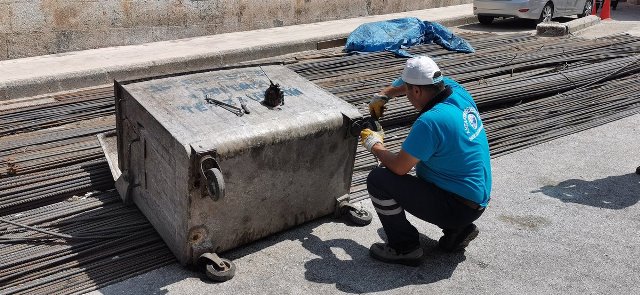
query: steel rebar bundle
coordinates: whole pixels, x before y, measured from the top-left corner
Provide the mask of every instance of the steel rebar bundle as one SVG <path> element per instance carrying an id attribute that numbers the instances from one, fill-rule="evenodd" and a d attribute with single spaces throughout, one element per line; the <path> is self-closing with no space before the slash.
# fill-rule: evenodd
<path id="1" fill-rule="evenodd" d="M 111 191 L 72 199 L 25 211 L 18 214 L 0 217 L 0 284 L 3 294 L 31 294 L 72 293 L 85 292 L 175 262 L 173 256 L 148 222 L 137 209 L 125 206 L 115 191 Z"/>
<path id="2" fill-rule="evenodd" d="M 0 215 L 4 215 L 13 213 L 32 208 L 38 205 L 42 205 L 57 201 L 75 194 L 82 194 L 87 191 L 104 190 L 113 188 L 113 179 L 107 162 L 103 159 L 99 159 L 77 164 L 75 165 L 23 175 L 6 179 L 0 179 Z"/>
<path id="3" fill-rule="evenodd" d="M 50 96 L 55 102 L 1 111 L 0 112 L 0 136 L 41 129 L 49 127 L 62 125 L 68 123 L 111 115 L 114 113 L 114 102 L 112 90 L 108 88 L 98 88 L 100 89 L 86 90 L 71 94 Z"/>
<path id="4" fill-rule="evenodd" d="M 115 122 L 112 116 L 81 121 L 54 127 L 42 129 L 49 124 L 40 125 L 36 131 L 0 137 L 0 178 L 34 172 L 66 166 L 77 163 L 104 158 L 100 144 L 95 135 L 104 132 L 114 129 Z"/>

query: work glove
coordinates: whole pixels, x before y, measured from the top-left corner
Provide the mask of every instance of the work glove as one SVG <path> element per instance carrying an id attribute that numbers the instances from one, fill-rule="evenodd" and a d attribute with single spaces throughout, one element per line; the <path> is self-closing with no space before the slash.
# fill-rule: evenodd
<path id="1" fill-rule="evenodd" d="M 370 129 L 367 128 L 362 130 L 360 134 L 361 140 L 362 145 L 370 152 L 371 152 L 372 147 L 377 143 L 383 144 L 384 133 L 382 129 L 379 130 L 381 131 L 374 131 Z"/>
<path id="2" fill-rule="evenodd" d="M 383 116 L 383 113 L 385 109 L 385 105 L 389 100 L 391 98 L 385 95 L 375 94 L 373 98 L 370 101 L 368 105 L 371 117 L 372 117 L 376 120 L 377 120 Z"/>

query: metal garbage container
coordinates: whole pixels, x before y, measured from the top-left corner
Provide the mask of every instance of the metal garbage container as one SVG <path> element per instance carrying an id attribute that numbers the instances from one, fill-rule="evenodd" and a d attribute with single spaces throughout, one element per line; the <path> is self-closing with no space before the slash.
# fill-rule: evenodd
<path id="1" fill-rule="evenodd" d="M 283 66 L 269 65 L 190 73 L 128 81 L 115 82 L 117 132 L 117 155 L 107 153 L 118 190 L 125 201 L 132 201 L 144 214 L 182 264 L 195 264 L 200 257 L 230 249 L 334 212 L 338 199 L 348 196 L 357 144 L 357 133 L 349 129 L 361 116 L 357 109 Z M 264 103 L 265 91 L 272 82 L 280 85 L 284 100 L 283 105 L 269 106 Z"/>

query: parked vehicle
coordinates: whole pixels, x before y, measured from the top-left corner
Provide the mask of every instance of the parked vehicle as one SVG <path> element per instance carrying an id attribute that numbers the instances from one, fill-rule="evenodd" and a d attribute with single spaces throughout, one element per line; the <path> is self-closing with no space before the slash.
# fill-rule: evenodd
<path id="1" fill-rule="evenodd" d="M 591 14 L 593 0 L 473 0 L 473 7 L 474 15 L 477 15 L 478 19 L 481 24 L 491 24 L 495 18 L 499 17 L 506 18 L 510 17 L 533 20 L 537 23 L 551 21 L 552 18 L 565 16 L 576 15 L 583 17 Z"/>

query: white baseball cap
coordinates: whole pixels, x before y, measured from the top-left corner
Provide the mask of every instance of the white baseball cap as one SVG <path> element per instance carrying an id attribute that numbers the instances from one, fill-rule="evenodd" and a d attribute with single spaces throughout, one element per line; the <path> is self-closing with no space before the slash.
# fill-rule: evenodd
<path id="1" fill-rule="evenodd" d="M 440 70 L 436 63 L 430 58 L 426 56 L 419 56 L 408 59 L 401 75 L 402 76 L 391 84 L 396 87 L 400 86 L 406 82 L 413 85 L 430 85 L 441 82 L 444 77 L 441 75 L 434 77 L 435 72 L 440 72 Z"/>

